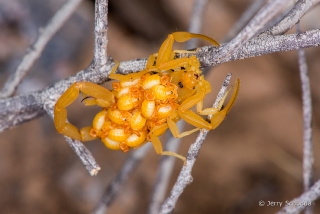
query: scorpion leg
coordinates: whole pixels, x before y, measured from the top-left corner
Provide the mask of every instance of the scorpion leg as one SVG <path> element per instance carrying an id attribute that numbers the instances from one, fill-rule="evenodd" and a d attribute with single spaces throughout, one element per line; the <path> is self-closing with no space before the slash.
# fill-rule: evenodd
<path id="1" fill-rule="evenodd" d="M 181 138 L 185 136 L 189 135 L 199 130 L 200 130 L 200 128 L 196 128 L 189 131 L 185 131 L 181 133 L 179 133 L 178 127 L 174 119 L 176 117 L 178 117 L 177 111 L 176 113 L 174 113 L 169 117 L 167 119 L 167 123 L 172 134 L 175 138 Z"/>
<path id="2" fill-rule="evenodd" d="M 240 79 L 236 79 L 235 88 L 231 98 L 229 102 L 225 108 L 221 110 L 222 106 L 227 94 L 223 97 L 219 104 L 219 108 L 207 108 L 202 111 L 203 103 L 203 99 L 205 95 L 204 91 L 192 96 L 184 101 L 180 106 L 177 112 L 180 117 L 188 123 L 194 126 L 199 128 L 203 128 L 208 130 L 217 128 L 225 118 L 231 109 L 235 102 L 238 95 L 239 90 L 240 86 Z M 195 105 L 197 103 L 197 110 L 199 114 L 205 115 L 214 114 L 211 119 L 211 123 L 209 123 L 200 116 L 189 109 Z"/>
<path id="3" fill-rule="evenodd" d="M 152 129 L 150 133 L 149 137 L 151 140 L 153 146 L 157 154 L 162 155 L 167 155 L 176 157 L 184 161 L 184 166 L 186 163 L 186 158 L 174 152 L 168 151 L 163 151 L 163 148 L 161 142 L 158 137 L 159 136 L 163 134 L 168 127 L 167 123 L 162 125 L 158 126 Z"/>

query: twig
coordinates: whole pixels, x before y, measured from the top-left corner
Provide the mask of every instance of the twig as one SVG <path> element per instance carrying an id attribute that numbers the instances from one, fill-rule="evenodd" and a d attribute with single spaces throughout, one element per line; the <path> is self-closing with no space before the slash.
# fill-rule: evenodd
<path id="1" fill-rule="evenodd" d="M 110 67 L 111 63 L 107 56 L 107 30 L 108 26 L 107 24 L 108 0 L 97 0 L 95 6 L 95 46 L 94 59 L 93 61 L 87 70 L 97 70 L 102 72 L 107 68 L 105 67 Z M 64 136 L 70 146 L 75 152 L 79 157 L 91 175 L 96 175 L 101 168 L 96 162 L 94 158 L 90 152 L 80 141 L 71 139 L 71 138 Z M 47 99 L 42 103 L 44 103 L 44 107 L 47 112 L 52 118 L 54 117 L 53 112 L 54 105 L 61 93 L 60 92 L 58 97 L 54 96 L 53 95 L 53 99 Z M 58 90 L 64 88 L 63 93 L 71 84 L 65 84 L 59 85 L 56 84 Z M 69 79 L 72 79 L 71 83 L 79 81 L 72 78 Z M 52 94 L 48 95 L 52 98 Z M 109 64 L 107 65 L 108 60 L 109 60 Z M 44 100 L 43 96 L 40 97 Z M 79 78 L 81 75 L 78 75 Z M 108 75 L 105 76 L 108 77 Z"/>
<path id="2" fill-rule="evenodd" d="M 306 60 L 305 53 L 303 49 L 298 49 L 298 55 L 300 75 L 302 90 L 303 115 L 304 130 L 303 151 L 303 173 L 304 187 L 304 191 L 308 191 L 311 186 L 312 186 L 313 182 L 313 173 L 312 168 L 314 160 L 313 154 L 312 131 L 312 104 L 310 86 L 310 82 L 308 74 L 308 70 Z M 313 214 L 312 207 L 311 205 L 306 211 L 306 214 Z M 297 24 L 297 32 L 300 32 L 299 24 Z"/>
<path id="3" fill-rule="evenodd" d="M 109 58 L 110 62 L 106 68 L 107 72 L 103 72 L 98 69 L 90 68 L 80 71 L 75 75 L 69 77 L 54 84 L 54 85 L 38 91 L 28 94 L 21 95 L 14 97 L 0 100 L 0 132 L 5 130 L 19 125 L 23 123 L 41 116 L 45 113 L 45 109 L 53 109 L 54 105 L 57 100 L 66 89 L 73 83 L 79 81 L 90 81 L 99 84 L 106 82 L 108 79 L 108 74 L 115 65 Z"/>
<path id="4" fill-rule="evenodd" d="M 43 107 L 52 101 L 56 101 L 61 94 L 74 82 L 79 81 L 90 81 L 99 84 L 108 81 L 108 74 L 114 65 L 107 63 L 107 66 L 103 72 L 93 67 L 79 72 L 74 76 L 72 76 L 40 91 L 35 92 L 25 95 L 0 100 L 0 132 L 41 116 L 44 112 Z M 225 44 L 218 48 L 210 46 L 199 48 L 196 54 L 203 68 L 227 62 L 278 52 L 296 50 L 302 48 L 316 47 L 320 46 L 320 30 L 317 29 L 304 32 L 304 33 L 274 36 L 268 35 L 264 35 L 258 36 L 252 39 L 234 53 L 227 58 L 221 59 L 223 49 Z M 128 61 L 120 63 L 117 73 L 126 74 L 139 71 L 145 67 L 146 59 L 135 59 L 137 60 Z M 48 97 L 52 97 L 53 98 L 48 100 Z"/>
<path id="5" fill-rule="evenodd" d="M 200 33 L 202 25 L 202 20 L 204 12 L 203 12 L 207 3 L 208 0 L 196 0 L 194 4 L 192 14 L 190 19 L 190 23 L 189 27 L 188 32 L 196 33 Z M 189 40 L 186 44 L 186 46 L 185 46 L 187 50 L 193 48 L 195 48 L 197 45 L 197 40 L 192 39 L 194 40 Z"/>
<path id="6" fill-rule="evenodd" d="M 54 35 L 61 27 L 70 16 L 71 16 L 82 0 L 70 0 L 65 3 L 61 9 L 57 11 L 50 21 L 48 23 L 45 28 L 40 30 L 39 36 L 36 42 L 29 49 L 28 53 L 23 57 L 22 61 L 15 72 L 9 77 L 0 93 L 0 98 L 5 98 L 13 95 L 17 87 L 30 69 L 34 63 L 40 56 L 43 50 L 47 44 Z"/>
<path id="7" fill-rule="evenodd" d="M 108 0 L 96 0 L 95 3 L 95 41 L 94 58 L 93 62 L 94 66 L 98 67 L 103 70 L 105 65 L 106 65 L 108 57 L 107 52 L 107 48 L 108 40 L 107 36 L 108 24 L 107 13 L 108 15 Z"/>
<path id="8" fill-rule="evenodd" d="M 312 7 L 320 2 L 320 0 L 299 0 L 295 5 L 291 11 L 278 23 L 275 25 L 269 30 L 265 33 L 269 33 L 273 35 L 277 35 L 282 34 L 286 32 L 290 29 L 297 23 L 299 22 L 299 21 L 307 11 L 309 11 Z"/>
<path id="9" fill-rule="evenodd" d="M 46 111 L 51 118 L 53 118 L 53 109 L 55 104 L 57 100 L 61 95 L 72 83 L 80 81 L 91 81 L 97 83 L 103 83 L 108 79 L 106 74 L 97 69 L 88 69 L 83 71 L 79 72 L 74 76 L 72 76 L 55 84 L 52 86 L 37 92 L 27 95 L 21 95 L 16 97 L 0 100 L 0 129 L 8 127 L 13 127 L 25 122 L 43 115 Z M 86 148 L 80 141 L 71 140 L 70 138 L 66 138 L 66 140 L 82 161 L 88 171 L 92 175 L 96 174 L 100 168 L 91 154 Z M 115 65 L 108 63 L 107 69 L 110 70 Z"/>
<path id="10" fill-rule="evenodd" d="M 89 150 L 83 145 L 81 141 L 75 140 L 72 139 L 66 136 L 65 137 L 65 138 L 69 145 L 74 151 L 80 159 L 84 165 L 86 169 L 87 169 L 91 176 L 97 175 L 99 170 L 101 169 L 99 165 L 97 163 Z"/>
<path id="11" fill-rule="evenodd" d="M 43 104 L 43 109 L 45 109 L 50 117 L 53 119 L 53 112 L 54 106 L 57 100 L 61 95 L 72 83 L 80 81 L 89 81 L 97 83 L 101 83 L 106 81 L 108 75 L 102 75 L 103 71 L 102 73 L 99 69 L 92 70 L 88 69 L 78 73 L 74 76 L 72 76 L 63 81 L 58 82 L 52 87 L 45 89 L 36 95 L 37 98 L 36 101 Z M 81 142 L 76 140 L 72 140 L 66 136 L 66 139 L 70 146 L 76 153 L 79 157 L 91 175 L 96 175 L 100 169 L 99 165 L 96 162 L 94 158 L 91 154 Z M 109 70 L 115 65 L 107 62 L 107 69 Z"/>
<path id="12" fill-rule="evenodd" d="M 226 39 L 225 37 L 224 41 L 228 41 L 230 40 L 238 34 L 241 30 L 257 12 L 261 7 L 265 4 L 266 0 L 254 0 L 252 4 L 247 8 L 245 12 L 243 12 L 241 16 L 234 25 L 231 29 L 227 34 Z"/>
<path id="13" fill-rule="evenodd" d="M 78 156 L 84 165 L 86 169 L 87 169 L 91 176 L 97 175 L 98 171 L 101 169 L 99 165 L 96 162 L 90 151 L 83 145 L 81 141 L 71 139 L 70 137 L 64 136 L 69 145 L 74 151 Z M 47 105 L 46 104 L 45 109 L 53 121 L 54 114 L 53 112 L 53 108 L 51 105 Z"/>
<path id="14" fill-rule="evenodd" d="M 131 173 L 135 170 L 138 165 L 143 157 L 144 157 L 147 151 L 151 148 L 151 144 L 149 142 L 148 144 L 131 153 L 131 154 L 126 160 L 121 169 L 113 180 L 108 186 L 102 197 L 92 213 L 95 214 L 104 214 L 107 212 L 108 208 L 115 198 L 121 187 L 127 179 Z"/>
<path id="15" fill-rule="evenodd" d="M 201 129 L 199 134 L 197 137 L 196 141 L 190 147 L 187 155 L 187 159 L 186 164 L 182 169 L 178 177 L 176 182 L 173 187 L 168 198 L 165 201 L 161 207 L 160 213 L 163 214 L 171 213 L 174 208 L 177 201 L 180 196 L 187 185 L 191 183 L 193 180 L 191 173 L 192 169 L 197 157 L 201 147 L 209 131 L 204 129 Z M 229 73 L 225 79 L 219 92 L 216 100 L 213 106 L 217 109 L 219 103 L 223 97 L 227 92 L 231 77 L 231 73 Z M 209 118 L 212 116 L 210 115 L 207 117 Z"/>
<path id="16" fill-rule="evenodd" d="M 31 93 L 33 94 L 22 95 L 10 98 L 5 98 L 7 99 L 0 100 L 0 132 L 5 130 L 19 125 L 39 117 L 45 114 L 45 110 L 43 109 L 43 105 L 41 101 L 39 101 L 38 97 L 38 93 Z"/>
<path id="17" fill-rule="evenodd" d="M 163 156 L 159 165 L 156 179 L 150 199 L 150 201 L 147 214 L 155 214 L 159 213 L 160 207 L 164 200 L 169 181 L 170 177 L 172 173 L 173 167 L 177 159 L 171 156 Z M 173 137 L 171 133 L 168 135 L 170 135 L 169 139 L 166 144 L 165 149 L 166 151 L 170 151 L 175 152 L 177 151 L 179 147 L 181 142 L 181 138 L 177 138 Z M 184 122 L 182 120 L 177 123 L 177 125 L 179 130 L 183 129 Z"/>
<path id="18" fill-rule="evenodd" d="M 318 180 L 310 189 L 309 191 L 305 192 L 300 196 L 289 202 L 290 201 L 286 201 L 286 206 L 281 209 L 277 214 L 297 214 L 299 213 L 307 207 L 312 205 L 314 204 L 313 202 L 320 197 L 320 180 Z"/>
<path id="19" fill-rule="evenodd" d="M 234 53 L 242 46 L 261 30 L 262 30 L 266 23 L 268 23 L 282 8 L 287 2 L 288 1 L 278 0 L 270 0 L 265 6 L 261 8 L 258 12 L 243 30 L 241 30 L 239 34 L 226 45 L 223 50 L 223 54 L 222 56 L 223 58 L 227 58 Z"/>
<path id="20" fill-rule="evenodd" d="M 293 9 L 295 5 L 298 1 L 299 0 L 289 0 L 287 5 L 271 20 L 267 23 L 266 24 L 264 27 L 258 34 L 260 34 L 268 32 L 268 30 L 278 23 Z"/>
<path id="21" fill-rule="evenodd" d="M 152 214 L 159 213 L 160 207 L 163 202 L 165 198 L 165 194 L 168 186 L 170 176 L 171 176 L 175 160 L 176 159 L 168 156 L 163 156 L 159 165 L 158 170 L 156 181 L 154 184 L 147 213 Z M 194 33 L 200 33 L 202 25 L 202 19 L 204 12 L 205 7 L 207 4 L 207 0 L 198 0 L 195 1 L 191 17 L 188 31 Z M 169 138 L 166 144 L 165 150 L 168 151 L 177 152 L 181 142 L 182 138 L 174 138 L 170 132 L 169 134 Z M 189 40 L 186 44 L 186 49 L 190 49 L 197 46 L 197 40 Z M 182 130 L 184 125 L 184 121 L 182 120 L 177 123 L 178 130 Z"/>
<path id="22" fill-rule="evenodd" d="M 219 48 L 215 48 L 211 46 L 201 47 L 196 54 L 203 67 L 207 67 L 231 61 L 253 57 L 278 52 L 288 51 L 295 50 L 303 48 L 316 47 L 320 46 L 320 30 L 315 30 L 307 31 L 303 33 L 284 35 L 273 36 L 269 35 L 259 35 L 249 41 L 232 54 L 222 59 L 221 57 L 226 45 L 222 44 Z"/>

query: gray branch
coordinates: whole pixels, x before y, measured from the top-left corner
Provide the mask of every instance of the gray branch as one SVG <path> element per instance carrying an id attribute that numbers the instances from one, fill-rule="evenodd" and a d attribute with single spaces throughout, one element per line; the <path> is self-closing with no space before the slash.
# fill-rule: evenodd
<path id="1" fill-rule="evenodd" d="M 282 34 L 286 32 L 290 29 L 297 23 L 298 23 L 305 13 L 309 11 L 314 6 L 320 2 L 320 0 L 299 0 L 295 5 L 293 9 L 278 23 L 275 25 L 269 30 L 265 33 L 269 33 L 273 35 L 277 35 Z"/>
<path id="2" fill-rule="evenodd" d="M 203 12 L 207 4 L 207 1 L 209 0 L 196 0 L 194 4 L 189 26 L 188 32 L 195 33 L 200 33 L 201 31 L 202 24 L 202 20 L 204 12 Z M 186 44 L 186 48 L 187 50 L 193 48 L 197 46 L 197 40 L 189 40 Z"/>
<path id="3" fill-rule="evenodd" d="M 95 46 L 95 59 L 88 69 L 81 71 L 75 75 L 59 82 L 43 90 L 26 95 L 22 95 L 12 98 L 0 100 L 0 131 L 16 126 L 22 123 L 38 117 L 44 114 L 45 110 L 52 119 L 54 106 L 57 100 L 61 95 L 72 83 L 80 81 L 89 81 L 97 83 L 102 83 L 106 81 L 109 73 L 114 65 L 111 60 L 107 57 L 107 38 L 106 34 L 107 30 L 107 6 L 108 4 L 106 0 L 96 1 Z M 72 13 L 81 0 L 70 0 L 65 4 L 63 8 L 58 11 L 46 27 L 36 43 L 34 47 L 35 50 L 26 55 L 20 67 L 24 68 L 23 72 L 26 72 L 40 55 L 47 42 L 50 40 L 53 35 L 61 26 L 64 22 Z M 70 146 L 77 154 L 91 175 L 96 175 L 100 169 L 94 158 L 88 149 L 79 141 L 73 140 L 69 137 L 65 137 Z M 23 76 L 20 79 L 21 74 L 18 74 L 16 80 L 16 85 L 14 88 L 18 85 Z M 10 91 L 13 93 L 14 89 Z"/>
<path id="4" fill-rule="evenodd" d="M 223 44 L 218 48 L 210 46 L 203 47 L 198 50 L 196 55 L 200 62 L 203 67 L 213 66 L 219 64 L 227 62 L 253 57 L 259 56 L 272 53 L 296 50 L 303 48 L 316 47 L 320 46 L 320 29 L 315 29 L 317 30 L 312 30 L 301 33 L 294 34 L 273 36 L 271 35 L 259 35 L 249 41 L 232 54 L 224 58 L 222 58 L 224 50 L 226 45 L 231 43 Z"/>
<path id="5" fill-rule="evenodd" d="M 298 58 L 302 90 L 303 119 L 304 128 L 303 139 L 303 172 L 304 190 L 307 192 L 313 183 L 313 172 L 312 168 L 314 161 L 313 153 L 312 130 L 312 102 L 311 97 L 310 82 L 309 78 L 307 65 L 306 61 L 305 52 L 303 49 L 298 49 Z M 306 209 L 306 214 L 313 214 L 312 205 Z M 297 24 L 297 32 L 300 32 L 299 24 Z"/>
<path id="6" fill-rule="evenodd" d="M 31 93 L 1 100 L 0 101 L 0 132 L 5 130 L 9 128 L 12 128 L 30 120 L 31 120 L 43 115 L 47 109 L 53 109 L 54 105 L 57 100 L 66 89 L 73 83 L 79 81 L 90 81 L 99 84 L 106 82 L 108 79 L 108 71 L 110 72 L 112 68 L 115 64 L 108 64 L 105 72 L 102 72 L 98 69 L 91 67 L 85 70 L 79 72 L 75 75 L 68 78 L 60 81 L 51 86 L 36 92 Z M 110 63 L 113 62 L 110 58 Z"/>
<path id="7" fill-rule="evenodd" d="M 29 49 L 27 54 L 23 57 L 22 61 L 16 70 L 8 79 L 0 93 L 0 99 L 3 98 L 9 97 L 13 95 L 16 89 L 22 80 L 26 75 L 36 60 L 40 57 L 42 52 L 48 43 L 54 35 L 61 27 L 66 21 L 73 13 L 78 6 L 83 0 L 70 0 L 65 3 L 61 9 L 57 11 L 53 17 L 43 29 L 40 29 L 40 34 L 36 42 Z"/>
<path id="8" fill-rule="evenodd" d="M 271 20 L 270 20 L 258 34 L 263 33 L 265 33 L 271 28 L 278 23 L 291 11 L 294 6 L 298 1 L 299 0 L 289 0 L 288 3 L 284 9 L 279 13 Z"/>
<path id="9" fill-rule="evenodd" d="M 222 59 L 225 58 L 229 58 L 229 56 L 235 53 L 242 46 L 260 31 L 262 30 L 266 23 L 267 23 L 286 5 L 287 1 L 279 0 L 270 0 L 267 4 L 263 6 L 247 25 L 240 32 L 237 36 L 228 43 L 225 46 L 223 50 Z"/>
<path id="10" fill-rule="evenodd" d="M 89 81 L 97 83 L 102 83 L 107 81 L 107 77 L 106 73 L 102 72 L 98 69 L 91 68 L 86 70 L 81 71 L 74 76 L 72 76 L 64 80 L 58 82 L 52 86 L 37 92 L 27 95 L 21 95 L 16 97 L 0 100 L 0 131 L 19 125 L 25 122 L 38 117 L 42 115 L 47 112 L 52 119 L 54 106 L 57 100 L 61 95 L 72 83 L 80 81 Z M 70 138 L 66 138 L 69 144 L 80 158 L 87 169 L 91 175 L 95 175 L 100 168 L 91 154 L 80 141 L 71 140 Z M 106 69 L 109 70 L 115 65 L 111 60 Z"/>
<path id="11" fill-rule="evenodd" d="M 229 32 L 228 32 L 226 37 L 224 40 L 224 41 L 228 41 L 235 37 L 243 28 L 251 19 L 260 9 L 264 4 L 265 4 L 266 0 L 254 0 L 253 2 L 246 10 L 237 21 L 233 26 Z"/>
<path id="12" fill-rule="evenodd" d="M 89 150 L 85 147 L 81 141 L 75 140 L 65 136 L 65 138 L 69 145 L 78 156 L 84 165 L 86 169 L 87 169 L 91 176 L 97 175 L 100 169 L 101 169 L 99 165 L 97 163 Z"/>
<path id="13" fill-rule="evenodd" d="M 160 208 L 165 198 L 165 194 L 168 187 L 169 180 L 172 173 L 173 167 L 176 159 L 168 156 L 162 156 L 161 160 L 157 174 L 156 182 L 154 184 L 147 213 L 152 214 L 159 213 Z M 196 0 L 194 4 L 189 27 L 188 31 L 194 33 L 200 33 L 202 26 L 202 18 L 207 4 L 207 0 Z M 173 137 L 171 133 L 169 133 L 169 138 L 166 143 L 165 150 L 168 151 L 177 152 L 181 142 L 181 138 L 177 138 Z M 190 40 L 185 45 L 186 49 L 190 49 L 197 46 L 197 40 Z M 184 125 L 184 121 L 182 120 L 177 123 L 177 125 L 179 130 L 182 130 Z"/>
<path id="14" fill-rule="evenodd" d="M 289 202 L 290 201 L 286 201 L 286 206 L 281 209 L 277 214 L 297 214 L 304 210 L 305 208 L 310 206 L 314 204 L 314 201 L 320 197 L 320 180 L 318 180 L 310 189 L 310 190 L 305 192 L 300 196 Z"/>
<path id="15" fill-rule="evenodd" d="M 150 199 L 150 201 L 147 214 L 155 214 L 159 213 L 160 208 L 165 198 L 165 196 L 168 186 L 171 174 L 172 174 L 173 167 L 176 161 L 176 158 L 171 156 L 162 156 L 159 166 L 155 183 L 154 184 L 152 193 Z M 175 152 L 177 151 L 179 147 L 181 142 L 181 138 L 176 138 L 172 136 L 171 132 L 170 131 L 169 138 L 166 143 L 165 150 L 166 151 L 170 151 Z M 184 123 L 181 119 L 177 124 L 179 130 L 182 130 Z"/>
<path id="16" fill-rule="evenodd" d="M 39 117 L 45 114 L 45 110 L 43 108 L 43 104 L 38 99 L 37 93 L 32 93 L 34 94 L 22 95 L 11 98 L 8 98 L 0 100 L 0 131 L 3 131 L 9 128 L 11 128 Z"/>
<path id="17" fill-rule="evenodd" d="M 107 77 L 114 65 L 107 63 L 109 65 L 102 71 L 92 66 L 86 70 L 82 71 L 75 75 L 70 77 L 40 91 L 34 92 L 30 94 L 0 100 L 0 132 L 41 116 L 45 111 L 41 108 L 48 103 L 48 97 L 54 97 L 53 101 L 56 101 L 61 94 L 74 82 L 79 81 L 90 81 L 99 84 L 109 81 Z M 301 48 L 318 47 L 320 44 L 320 30 L 312 30 L 302 33 L 276 36 L 268 35 L 257 36 L 248 42 L 234 53 L 227 58 L 221 59 L 223 49 L 225 44 L 218 48 L 210 46 L 199 48 L 196 54 L 203 68 L 227 62 L 278 52 L 296 50 Z M 117 73 L 126 74 L 139 71 L 145 68 L 146 60 L 145 58 L 120 63 Z M 8 109 L 7 106 L 13 107 Z"/>
<path id="18" fill-rule="evenodd" d="M 65 140 L 67 141 L 69 145 L 74 151 L 78 156 L 84 165 L 85 167 L 89 172 L 91 176 L 97 175 L 98 171 L 101 169 L 99 165 L 96 162 L 90 151 L 85 147 L 81 141 L 76 140 L 69 138 L 71 137 L 64 136 Z M 46 111 L 53 121 L 54 116 L 53 105 L 56 103 L 53 101 L 49 101 L 44 107 Z"/>
<path id="19" fill-rule="evenodd" d="M 287 2 L 282 0 L 270 0 L 253 18 L 233 40 L 217 48 L 210 46 L 198 48 L 196 54 L 203 68 L 231 61 L 278 52 L 295 50 L 303 48 L 316 47 L 320 46 L 320 33 L 319 29 L 288 35 L 278 35 L 284 33 L 300 20 L 303 15 L 315 5 L 319 3 L 320 0 L 299 0 L 294 7 L 280 22 L 265 33 L 256 36 L 276 14 L 278 14 Z M 95 15 L 95 44 L 94 59 L 89 68 L 40 91 L 28 94 L 0 100 L 0 132 L 41 116 L 46 112 L 52 119 L 54 105 L 63 92 L 73 83 L 79 81 L 89 81 L 99 84 L 108 81 L 108 75 L 114 65 L 113 61 L 107 57 L 108 0 L 96 0 Z M 310 89 L 304 53 L 301 49 L 299 55 L 300 74 L 302 83 L 303 101 L 304 131 L 304 184 L 305 192 L 299 197 L 290 202 L 278 213 L 298 213 L 309 206 L 306 202 L 314 202 L 320 195 L 320 180 L 312 186 L 312 166 L 313 162 L 312 145 L 311 113 L 312 111 Z M 35 61 L 40 55 L 43 49 L 52 36 L 72 13 L 81 0 L 69 0 L 55 15 L 52 20 L 41 33 L 37 41 L 23 60 L 14 75 L 9 78 L 2 91 L 0 97 L 7 97 L 13 94 L 17 86 Z M 161 208 L 161 213 L 171 213 L 178 199 L 186 186 L 192 182 L 191 172 L 197 156 L 208 132 L 202 129 L 195 142 L 191 146 L 188 152 L 186 165 L 182 169 L 175 185 Z M 121 171 L 110 185 L 102 199 L 95 209 L 95 213 L 104 213 L 114 198 L 120 187 L 135 167 L 145 152 L 146 146 L 133 153 L 123 166 Z M 91 154 L 81 142 L 65 137 L 70 146 L 80 158 L 91 175 L 95 175 L 100 168 Z M 123 74 L 137 72 L 145 68 L 146 59 L 137 59 L 132 61 L 122 62 L 117 72 Z M 232 75 L 228 75 L 218 95 L 215 106 L 226 92 Z M 194 16 L 193 21 L 201 20 L 202 12 Z M 200 1 L 199 8 L 204 8 L 205 0 Z M 258 0 L 256 4 L 260 7 L 263 0 Z M 249 19 L 243 16 L 242 24 Z M 256 7 L 248 12 L 252 15 Z M 176 57 L 186 56 L 182 54 Z"/>
<path id="20" fill-rule="evenodd" d="M 173 187 L 170 193 L 170 194 L 163 204 L 160 211 L 161 214 L 167 214 L 172 212 L 178 199 L 188 184 L 190 184 L 193 180 L 191 173 L 194 164 L 196 160 L 202 145 L 204 142 L 209 131 L 204 129 L 201 129 L 199 134 L 196 139 L 196 140 L 190 147 L 188 152 L 187 157 L 186 165 L 181 170 L 176 182 Z M 213 106 L 213 107 L 218 108 L 218 105 L 221 100 L 226 93 L 230 82 L 231 77 L 231 73 L 229 73 L 225 79 L 219 92 L 216 100 Z M 211 118 L 211 115 L 209 115 L 208 118 Z"/>
<path id="21" fill-rule="evenodd" d="M 107 62 L 107 48 L 108 40 L 107 36 L 108 22 L 107 16 L 108 12 L 108 0 L 96 0 L 95 3 L 95 41 L 94 58 L 93 63 L 97 66 L 98 66 L 103 70 Z"/>
<path id="22" fill-rule="evenodd" d="M 92 213 L 95 214 L 105 214 L 107 211 L 109 207 L 117 195 L 121 187 L 125 182 L 130 175 L 136 168 L 140 162 L 141 160 L 150 149 L 151 148 L 151 144 L 150 143 L 147 145 L 145 145 L 137 150 L 131 153 L 131 154 L 126 160 L 122 167 L 115 178 L 111 181 L 96 207 Z"/>

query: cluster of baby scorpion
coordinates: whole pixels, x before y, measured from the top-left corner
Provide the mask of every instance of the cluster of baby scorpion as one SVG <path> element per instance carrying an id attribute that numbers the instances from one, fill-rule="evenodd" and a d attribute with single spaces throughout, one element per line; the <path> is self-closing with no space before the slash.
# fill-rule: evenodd
<path id="1" fill-rule="evenodd" d="M 104 109 L 96 115 L 93 121 L 93 125 L 90 131 L 90 136 L 101 138 L 102 142 L 109 148 L 115 150 L 121 150 L 126 153 L 131 147 L 135 148 L 139 147 L 148 141 L 151 141 L 149 133 L 155 127 L 166 123 L 166 118 L 179 106 L 176 102 L 178 97 L 177 88 L 178 88 L 175 84 L 171 83 L 168 75 L 152 74 L 148 73 L 133 81 L 128 81 L 114 82 L 112 85 L 115 98 L 115 103 L 111 106 Z"/>

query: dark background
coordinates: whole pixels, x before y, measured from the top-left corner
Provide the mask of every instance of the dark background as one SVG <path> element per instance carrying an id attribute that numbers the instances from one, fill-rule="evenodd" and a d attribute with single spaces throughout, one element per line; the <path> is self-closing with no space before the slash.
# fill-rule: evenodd
<path id="1" fill-rule="evenodd" d="M 205 100 L 205 106 L 211 106 L 227 72 L 233 72 L 233 81 L 238 76 L 242 82 L 239 97 L 234 107 L 222 125 L 215 130 L 210 132 L 202 148 L 192 173 L 194 180 L 185 190 L 177 204 L 175 213 L 275 213 L 280 207 L 258 207 L 258 200 L 284 202 L 302 194 L 302 161 L 303 135 L 301 89 L 296 51 L 283 53 L 279 53 L 223 64 L 211 69 L 208 78 L 212 85 L 213 91 Z M 128 154 L 109 150 L 99 141 L 90 142 L 86 144 L 102 168 L 97 176 L 91 177 L 61 135 L 56 133 L 53 123 L 47 115 L 0 134 L 0 213 L 88 213 L 93 210 L 108 183 L 114 178 Z M 187 31 L 194 1 L 164 0 L 110 0 L 109 5 L 108 54 L 119 61 L 124 61 L 147 56 L 157 51 L 160 45 L 169 33 L 176 31 Z M 73 74 L 89 65 L 93 54 L 94 1 L 84 1 L 78 10 L 50 42 L 41 56 L 17 90 L 18 95 L 41 89 Z M 29 46 L 37 37 L 39 28 L 44 26 L 65 1 L 15 0 L 10 1 L 0 0 L 0 81 L 1 87 L 9 74 L 15 70 Z M 145 213 L 161 157 L 151 150 L 121 190 L 109 213 Z M 221 42 L 245 9 L 253 1 L 240 1 L 232 0 L 224 1 L 210 0 L 206 8 L 201 32 Z M 319 76 L 319 48 L 309 48 L 306 52 L 311 82 L 313 105 L 313 136 L 315 157 L 314 168 L 314 179 L 318 180 L 320 172 L 319 159 L 319 100 L 320 93 Z M 79 127 L 89 126 L 99 107 L 84 107 L 79 101 L 69 108 L 69 119 Z M 315 21 L 318 17 L 316 8 L 303 18 L 301 25 L 302 31 L 318 28 Z M 196 135 L 184 138 L 179 153 L 186 155 L 189 146 L 194 140 Z M 169 187 L 173 185 L 182 166 L 181 161 L 176 161 L 174 172 Z M 183 49 L 183 45 L 176 45 L 175 49 Z M 209 45 L 201 41 L 200 46 Z"/>

